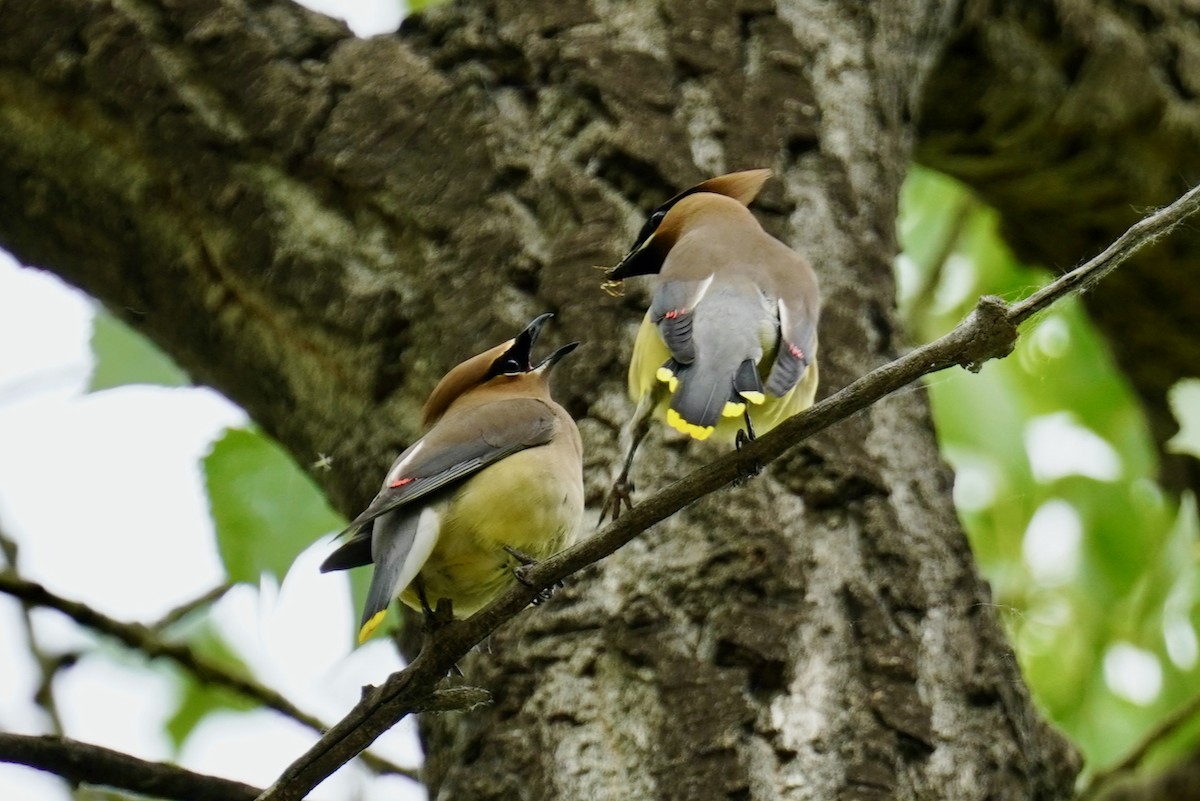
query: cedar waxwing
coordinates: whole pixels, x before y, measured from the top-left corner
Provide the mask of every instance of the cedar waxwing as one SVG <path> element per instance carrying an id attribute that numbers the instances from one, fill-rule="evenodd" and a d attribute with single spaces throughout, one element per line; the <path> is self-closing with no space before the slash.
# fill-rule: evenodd
<path id="1" fill-rule="evenodd" d="M 817 326 L 820 302 L 816 274 L 804 258 L 765 231 L 747 208 L 771 173 L 762 168 L 714 177 L 674 197 L 651 214 L 627 255 L 607 273 L 606 288 L 611 290 L 627 277 L 659 275 L 649 309 L 638 331 L 628 373 L 629 391 L 639 408 L 621 438 L 629 444 L 628 454 L 605 512 L 619 513 L 618 502 L 629 502 L 627 479 L 638 444 L 645 435 L 651 415 L 662 416 L 670 426 L 697 439 L 754 439 L 755 427 L 764 432 L 813 403 L 817 386 Z"/>
<path id="2" fill-rule="evenodd" d="M 358 640 L 363 643 L 383 620 L 392 597 L 428 614 L 442 598 L 450 600 L 455 617 L 469 616 L 504 591 L 517 566 L 550 556 L 570 544 L 576 535 L 583 510 L 582 443 L 573 419 L 550 395 L 547 375 L 555 363 L 578 346 L 576 341 L 557 350 L 535 366 L 530 358 L 536 340 L 551 313 L 538 316 L 520 335 L 456 366 L 441 379 L 423 408 L 424 435 L 397 457 L 372 503 L 341 534 L 353 534 L 321 565 L 322 573 L 375 563 Z"/>

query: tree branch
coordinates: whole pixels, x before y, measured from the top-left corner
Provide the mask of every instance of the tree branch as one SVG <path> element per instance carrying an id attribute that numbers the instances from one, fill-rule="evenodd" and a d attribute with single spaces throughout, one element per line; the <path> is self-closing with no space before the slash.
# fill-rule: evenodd
<path id="1" fill-rule="evenodd" d="M 919 378 L 955 365 L 977 372 L 986 361 L 1008 355 L 1016 344 L 1018 324 L 1063 297 L 1090 287 L 1136 251 L 1163 236 L 1200 207 L 1200 185 L 1169 206 L 1139 221 L 1100 255 L 1036 292 L 1029 299 L 1010 306 L 997 297 L 983 297 L 969 317 L 946 335 L 876 369 L 742 448 L 703 466 L 644 501 L 592 537 L 536 565 L 525 573 L 526 585 L 516 582 L 498 599 L 465 621 L 454 621 L 435 632 L 413 663 L 366 693 L 350 713 L 295 762 L 259 797 L 259 801 L 299 801 L 316 785 L 406 715 L 416 711 L 454 664 L 492 631 L 527 607 L 537 593 L 608 555 L 644 531 L 705 496 L 749 474 L 754 467 L 767 464 L 812 435 L 864 409 Z"/>
<path id="2" fill-rule="evenodd" d="M 1074 292 L 1083 293 L 1090 290 L 1114 269 L 1144 247 L 1153 244 L 1165 236 L 1200 207 L 1200 186 L 1193 188 L 1171 204 L 1139 220 L 1095 258 L 1059 278 L 1012 307 L 1010 318 L 1015 324 L 1019 324 L 1034 314 L 1041 311 L 1067 294 Z"/>
<path id="3" fill-rule="evenodd" d="M 1153 749 L 1185 725 L 1195 719 L 1200 712 L 1200 694 L 1182 707 L 1161 721 L 1143 737 L 1141 741 L 1123 758 L 1111 766 L 1096 772 L 1081 789 L 1077 797 L 1078 801 L 1090 801 L 1097 798 L 1117 780 L 1124 776 L 1134 772 Z"/>
<path id="4" fill-rule="evenodd" d="M 194 612 L 210 605 L 221 599 L 234 585 L 230 583 L 223 583 L 196 597 L 168 611 L 157 621 L 148 627 L 156 633 L 160 633 Z"/>
<path id="5" fill-rule="evenodd" d="M 38 665 L 40 673 L 40 681 L 35 694 L 35 701 L 42 707 L 50 721 L 52 733 L 60 735 L 64 732 L 53 691 L 53 681 L 59 670 L 65 665 L 75 661 L 71 655 L 52 658 L 45 653 L 40 646 L 34 629 L 30 612 L 32 604 L 24 601 L 21 605 L 23 627 L 31 656 Z M 19 576 L 19 544 L 0 527 L 0 551 L 3 555 L 7 564 L 7 569 L 14 575 Z"/>
<path id="6" fill-rule="evenodd" d="M 173 765 L 142 760 L 124 753 L 58 736 L 36 736 L 0 733 L 0 761 L 24 765 L 58 775 L 72 782 L 107 786 L 159 798 L 183 801 L 251 801 L 261 791 L 249 785 L 195 772 Z"/>
<path id="7" fill-rule="evenodd" d="M 165 641 L 144 625 L 116 620 L 96 611 L 84 604 L 59 596 L 37 583 L 24 580 L 7 570 L 0 572 L 0 591 L 16 598 L 27 604 L 52 608 L 68 616 L 81 625 L 119 640 L 128 647 L 143 652 L 150 658 L 161 657 L 171 660 L 203 682 L 224 687 L 289 717 L 320 733 L 327 729 L 317 718 L 304 712 L 276 691 L 246 677 L 237 675 L 198 654 L 187 645 Z M 363 753 L 363 762 L 376 772 L 398 774 L 417 781 L 417 771 L 396 765 L 379 756 Z"/>

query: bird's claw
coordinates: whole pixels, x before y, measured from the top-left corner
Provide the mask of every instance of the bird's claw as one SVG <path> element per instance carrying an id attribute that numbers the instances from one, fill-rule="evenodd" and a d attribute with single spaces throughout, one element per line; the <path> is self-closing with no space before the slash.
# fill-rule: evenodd
<path id="1" fill-rule="evenodd" d="M 429 620 L 432 629 L 436 630 L 443 627 L 454 619 L 452 601 L 450 598 L 440 598 Z"/>
<path id="2" fill-rule="evenodd" d="M 515 559 L 522 567 L 526 567 L 537 564 L 537 560 L 524 552 L 511 546 L 503 545 L 503 550 Z"/>
<path id="3" fill-rule="evenodd" d="M 425 590 L 424 583 L 418 579 L 414 584 L 421 607 L 427 633 L 431 634 L 453 620 L 453 613 L 452 600 L 448 598 L 438 598 L 436 609 L 430 606 Z"/>
<path id="4" fill-rule="evenodd" d="M 552 585 L 543 589 L 537 591 L 534 597 L 531 601 L 532 605 L 539 606 L 549 600 L 552 596 L 554 591 L 565 586 L 564 581 L 560 580 Z M 526 581 L 521 581 L 528 587 L 533 588 Z M 525 568 L 517 568 L 522 571 Z"/>
<path id="5" fill-rule="evenodd" d="M 602 527 L 607 517 L 615 522 L 620 516 L 622 512 L 622 505 L 626 511 L 633 509 L 632 496 L 635 489 L 633 483 L 622 477 L 615 480 L 603 504 L 596 528 Z"/>
<path id="6" fill-rule="evenodd" d="M 531 603 L 536 606 L 549 600 L 554 590 L 563 586 L 563 581 L 559 581 L 547 588 L 536 590 L 533 584 L 527 579 L 526 575 L 529 569 L 537 565 L 537 560 L 521 551 L 510 546 L 502 546 L 505 551 L 521 564 L 512 569 L 513 577 L 526 588 L 536 591 Z"/>
<path id="7" fill-rule="evenodd" d="M 764 467 L 762 463 L 755 460 L 745 467 L 742 476 L 737 479 L 735 483 L 740 484 L 761 474 Z M 735 446 L 737 451 L 742 451 L 745 446 L 754 441 L 755 437 L 753 428 L 748 426 L 749 431 L 740 429 L 738 431 L 735 440 Z"/>

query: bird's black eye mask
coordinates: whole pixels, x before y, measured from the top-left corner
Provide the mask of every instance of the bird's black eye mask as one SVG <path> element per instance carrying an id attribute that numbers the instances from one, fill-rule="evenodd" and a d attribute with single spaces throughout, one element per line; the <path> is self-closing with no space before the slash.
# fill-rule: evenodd
<path id="1" fill-rule="evenodd" d="M 689 195 L 708 190 L 704 189 L 702 185 L 690 188 L 676 195 L 656 209 L 649 217 L 641 229 L 630 250 L 626 255 L 626 259 L 644 245 L 646 241 L 657 231 L 663 220 L 672 207 Z"/>
<path id="2" fill-rule="evenodd" d="M 628 255 L 635 251 L 648 239 L 656 232 L 663 219 L 664 219 L 669 208 L 665 207 L 661 207 L 653 212 L 644 224 L 636 238 L 634 243 Z"/>
<path id="3" fill-rule="evenodd" d="M 693 187 L 677 195 L 656 209 L 649 217 L 640 230 L 631 248 L 616 266 L 607 271 L 604 287 L 609 291 L 626 278 L 657 273 L 661 266 L 661 258 L 645 258 L 648 242 L 658 230 L 670 209 L 688 195 L 708 190 L 697 187 Z"/>
<path id="4" fill-rule="evenodd" d="M 511 376 L 530 372 L 534 369 L 532 361 L 532 352 L 540 333 L 546 322 L 554 316 L 552 313 L 545 313 L 536 318 L 512 341 L 512 345 L 491 364 L 483 380 L 487 380 L 502 375 Z"/>
<path id="5" fill-rule="evenodd" d="M 522 364 L 520 360 L 510 351 L 493 362 L 485 377 L 485 380 L 499 376 L 506 375 L 510 376 L 528 372 L 531 370 L 529 363 Z"/>

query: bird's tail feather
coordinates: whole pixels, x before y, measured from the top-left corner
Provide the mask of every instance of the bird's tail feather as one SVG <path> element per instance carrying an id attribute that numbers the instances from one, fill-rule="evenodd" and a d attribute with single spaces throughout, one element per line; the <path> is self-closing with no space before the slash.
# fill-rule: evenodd
<path id="1" fill-rule="evenodd" d="M 672 427 L 700 440 L 708 439 L 722 415 L 732 416 L 741 413 L 741 409 L 729 410 L 736 405 L 729 400 L 733 394 L 733 383 L 732 376 L 713 375 L 711 370 L 701 370 L 694 365 L 678 365 L 674 373 L 675 385 L 667 415 L 667 421 Z"/>
<path id="2" fill-rule="evenodd" d="M 420 515 L 391 512 L 376 520 L 376 531 L 387 533 L 372 540 L 372 554 L 375 565 L 365 602 L 358 639 L 360 643 L 365 642 L 382 621 L 391 602 L 403 588 L 400 583 L 418 531 Z"/>
<path id="3" fill-rule="evenodd" d="M 320 572 L 324 573 L 333 571 L 350 569 L 372 563 L 371 542 L 374 521 L 371 521 L 349 539 L 343 543 L 331 554 L 326 558 L 320 567 Z"/>

